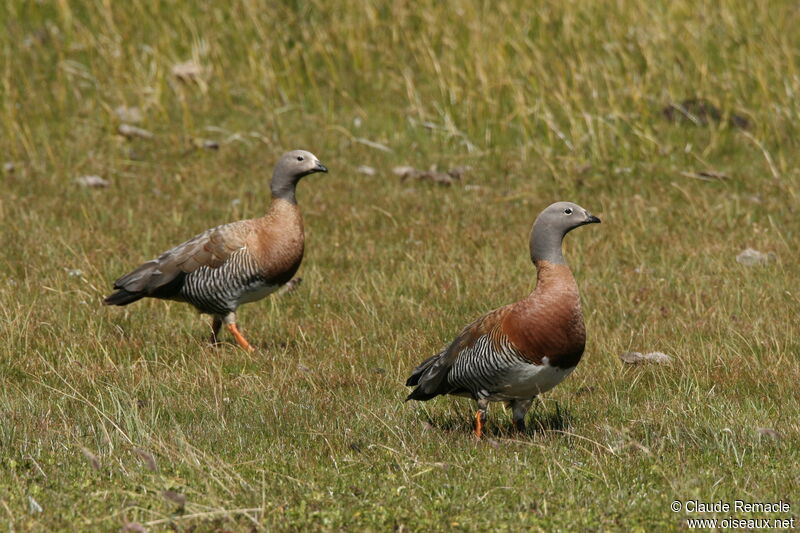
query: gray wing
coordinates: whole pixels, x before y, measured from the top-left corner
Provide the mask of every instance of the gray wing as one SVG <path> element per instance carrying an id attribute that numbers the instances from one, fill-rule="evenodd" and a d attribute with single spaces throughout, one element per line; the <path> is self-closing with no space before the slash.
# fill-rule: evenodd
<path id="1" fill-rule="evenodd" d="M 452 394 L 476 390 L 470 380 L 473 374 L 479 382 L 492 359 L 495 346 L 502 336 L 501 322 L 511 308 L 507 306 L 486 314 L 465 328 L 447 348 L 427 359 L 414 369 L 406 384 L 417 388 L 406 398 L 425 401 L 441 394 Z"/>
<path id="2" fill-rule="evenodd" d="M 148 295 L 167 285 L 178 277 L 181 273 L 188 274 L 202 267 L 217 268 L 226 262 L 234 252 L 245 247 L 250 221 L 241 221 L 212 228 L 165 252 L 157 258 L 143 264 L 114 282 L 114 288 L 131 293 Z"/>

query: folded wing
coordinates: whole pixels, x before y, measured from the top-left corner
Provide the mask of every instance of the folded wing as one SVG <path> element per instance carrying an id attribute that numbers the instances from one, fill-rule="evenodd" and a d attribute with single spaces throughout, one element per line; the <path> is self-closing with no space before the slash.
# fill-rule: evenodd
<path id="1" fill-rule="evenodd" d="M 103 301 L 108 305 L 124 305 L 148 296 L 168 298 L 180 291 L 184 276 L 202 267 L 217 268 L 225 263 L 234 252 L 244 247 L 251 222 L 247 220 L 223 225 L 210 229 L 167 251 L 157 258 L 147 262 L 115 281 L 114 288 L 118 290 Z"/>
<path id="2" fill-rule="evenodd" d="M 406 399 L 425 401 L 439 395 L 448 394 L 473 393 L 475 388 L 480 387 L 482 375 L 493 371 L 492 365 L 503 352 L 507 350 L 507 340 L 502 332 L 502 321 L 511 308 L 507 306 L 486 314 L 465 328 L 451 344 L 439 353 L 427 359 L 414 369 L 406 382 L 406 386 L 417 386 Z"/>

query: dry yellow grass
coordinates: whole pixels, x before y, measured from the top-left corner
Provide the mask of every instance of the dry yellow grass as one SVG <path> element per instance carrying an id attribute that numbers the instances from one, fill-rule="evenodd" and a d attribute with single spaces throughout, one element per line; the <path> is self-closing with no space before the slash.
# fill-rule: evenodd
<path id="1" fill-rule="evenodd" d="M 229 5 L 65 0 L 56 2 L 10 1 L 0 7 L 5 32 L 0 38 L 0 163 L 5 163 L 0 201 L 0 421 L 0 523 L 19 530 L 114 530 L 135 521 L 152 530 L 370 530 L 673 529 L 687 516 L 668 509 L 673 499 L 768 501 L 797 496 L 799 383 L 798 161 L 800 9 L 792 2 L 519 2 L 292 2 L 281 5 L 241 0 Z M 480 313 L 524 295 L 534 284 L 526 248 L 531 221 L 542 207 L 561 198 L 576 201 L 600 215 L 605 224 L 569 237 L 566 252 L 582 290 L 589 338 L 585 359 L 570 379 L 543 398 L 522 438 L 507 432 L 511 418 L 496 407 L 490 415 L 490 438 L 477 445 L 469 435 L 471 405 L 453 398 L 415 405 L 402 403 L 407 372 Z M 305 147 L 320 156 L 332 173 L 302 182 L 298 197 L 306 218 L 308 246 L 299 290 L 242 308 L 242 322 L 260 352 L 205 347 L 207 324 L 184 305 L 147 301 L 119 311 L 100 305 L 113 279 L 130 267 L 212 225 L 261 213 L 267 204 L 269 171 L 279 153 Z M 462 183 L 451 187 L 400 180 L 390 171 L 402 163 L 421 168 L 471 166 Z M 721 111 L 720 120 L 703 125 L 665 119 L 664 105 L 701 97 Z M 623 367 L 617 355 L 630 350 L 668 352 L 675 360 L 670 366 Z M 747 246 L 776 255 L 773 263 L 747 268 L 734 259 Z M 107 188 L 83 189 L 74 179 L 95 174 L 111 182 Z M 118 135 L 122 122 L 153 132 L 153 139 Z M 747 131 L 730 125 L 733 114 L 748 118 Z M 374 177 L 355 172 L 359 164 L 378 169 Z"/>

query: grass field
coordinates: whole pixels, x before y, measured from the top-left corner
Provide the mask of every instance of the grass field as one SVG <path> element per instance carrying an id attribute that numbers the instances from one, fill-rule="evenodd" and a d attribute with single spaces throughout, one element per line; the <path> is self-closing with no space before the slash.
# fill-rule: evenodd
<path id="1" fill-rule="evenodd" d="M 372 2 L 358 0 L 206 3 L 11 0 L 0 4 L 0 157 L 3 191 L 0 197 L 0 528 L 16 531 L 114 531 L 136 522 L 149 531 L 446 530 L 673 530 L 694 514 L 669 510 L 672 500 L 792 502 L 789 514 L 720 514 L 716 516 L 787 518 L 800 514 L 800 282 L 800 9 L 796 2 L 626 1 Z M 481 313 L 526 295 L 535 279 L 526 246 L 535 214 L 554 200 L 575 200 L 605 222 L 570 233 L 565 252 L 581 288 L 588 338 L 584 360 L 568 380 L 541 399 L 523 436 L 510 432 L 510 413 L 493 405 L 487 438 L 477 443 L 470 433 L 473 406 L 462 398 L 403 404 L 407 373 Z M 283 151 L 294 148 L 312 150 L 332 171 L 301 182 L 298 197 L 306 221 L 307 249 L 298 290 L 241 308 L 239 325 L 259 350 L 251 355 L 231 345 L 207 347 L 208 321 L 183 304 L 147 301 L 122 309 L 101 306 L 115 277 L 209 226 L 264 213 L 272 164 Z M 401 180 L 390 171 L 397 165 L 471 168 L 454 186 Z M 665 105 L 702 98 L 720 111 L 716 121 L 701 109 L 692 119 L 667 120 Z M 117 135 L 119 106 L 137 107 L 150 138 Z M 674 357 L 671 365 L 627 366 L 618 357 L 627 350 L 664 352 Z M 747 268 L 735 256 L 748 246 L 773 255 L 770 263 Z M 74 179 L 95 174 L 111 182 L 107 188 L 81 188 Z M 176 78 L 173 66 L 190 61 L 195 72 Z M 202 148 L 203 139 L 220 143 L 218 151 Z M 377 169 L 375 176 L 356 171 L 362 164 Z M 731 123 L 746 117 L 746 130 Z"/>

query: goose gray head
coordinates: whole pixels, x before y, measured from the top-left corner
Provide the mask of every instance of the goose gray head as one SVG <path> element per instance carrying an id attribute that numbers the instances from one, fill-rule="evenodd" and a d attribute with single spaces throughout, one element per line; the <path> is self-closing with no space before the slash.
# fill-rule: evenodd
<path id="1" fill-rule="evenodd" d="M 295 193 L 295 189 L 299 180 L 308 175 L 319 172 L 323 172 L 327 173 L 328 169 L 323 165 L 315 155 L 307 151 L 301 150 L 294 150 L 284 154 L 278 161 L 273 172 L 271 187 L 272 196 L 290 201 L 292 203 L 296 203 Z"/>
<path id="2" fill-rule="evenodd" d="M 600 219 L 582 207 L 572 202 L 556 202 L 544 209 L 535 220 L 532 231 L 530 245 L 531 257 L 534 262 L 542 260 L 558 264 L 565 264 L 562 252 L 562 242 L 565 235 L 570 231 L 585 224 L 600 223 Z"/>

